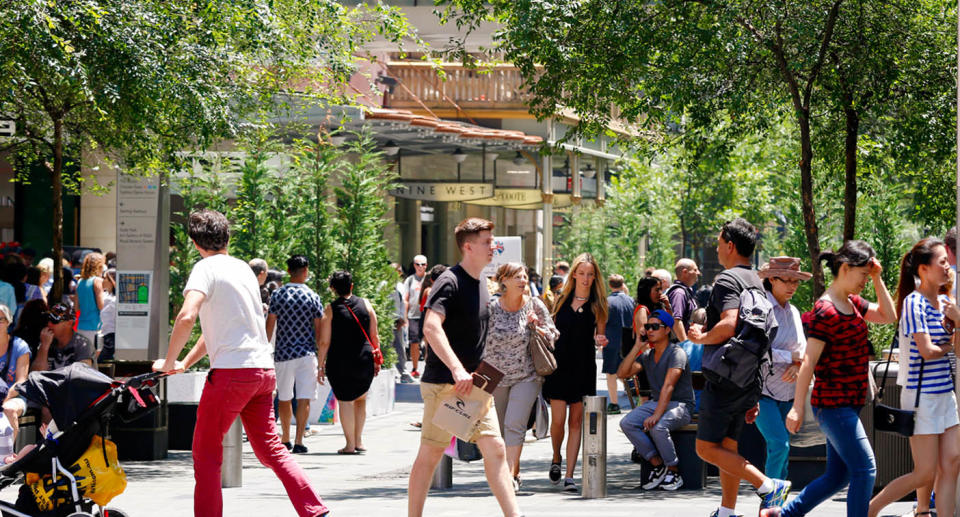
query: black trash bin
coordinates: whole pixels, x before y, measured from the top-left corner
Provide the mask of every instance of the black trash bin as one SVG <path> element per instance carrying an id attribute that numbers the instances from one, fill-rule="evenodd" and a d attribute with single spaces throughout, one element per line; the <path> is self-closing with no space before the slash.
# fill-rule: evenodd
<path id="1" fill-rule="evenodd" d="M 126 423 L 115 417 L 111 422 L 110 429 L 111 438 L 117 446 L 119 460 L 141 461 L 163 459 L 167 457 L 168 447 L 168 410 L 165 396 L 163 392 L 165 388 L 165 381 L 160 381 L 158 397 L 161 401 L 160 406 L 155 410 L 131 422 Z M 127 377 L 142 374 L 151 371 L 152 361 L 116 361 L 115 366 L 115 376 L 120 377 Z"/>

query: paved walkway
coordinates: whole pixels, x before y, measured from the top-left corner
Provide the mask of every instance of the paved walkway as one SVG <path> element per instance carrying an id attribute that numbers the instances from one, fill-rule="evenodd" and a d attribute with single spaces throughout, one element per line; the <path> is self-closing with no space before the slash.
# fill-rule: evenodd
<path id="1" fill-rule="evenodd" d="M 310 453 L 297 457 L 336 516 L 406 516 L 407 477 L 419 443 L 419 430 L 409 424 L 420 419 L 421 405 L 415 402 L 399 402 L 394 413 L 369 420 L 365 432 L 365 443 L 369 451 L 363 456 L 338 456 L 335 451 L 344 445 L 339 426 L 313 426 L 317 434 L 304 439 Z M 707 488 L 701 491 L 645 492 L 635 489 L 639 482 L 639 467 L 629 461 L 630 445 L 617 426 L 621 416 L 608 416 L 608 497 L 600 500 L 584 500 L 578 495 L 565 494 L 549 482 L 546 475 L 551 455 L 550 439 L 526 443 L 522 461 L 523 492 L 520 497 L 521 507 L 527 516 L 567 517 L 589 515 L 608 517 L 634 517 L 638 515 L 676 516 L 707 516 L 718 506 L 719 486 L 716 478 L 709 479 Z M 193 485 L 191 458 L 189 451 L 172 451 L 168 460 L 152 462 L 127 462 L 123 464 L 128 476 L 128 489 L 113 502 L 138 517 L 190 515 L 192 511 Z M 224 490 L 225 515 L 249 515 L 296 516 L 279 482 L 270 471 L 260 466 L 249 447 L 245 445 L 243 487 Z M 425 512 L 429 516 L 471 517 L 500 515 L 499 509 L 486 484 L 481 462 L 466 463 L 454 461 L 454 488 L 430 493 Z M 847 515 L 842 492 L 836 498 L 817 509 L 814 515 L 834 517 Z M 745 487 L 741 492 L 739 511 L 746 515 L 756 515 L 759 500 Z M 896 503 L 884 513 L 899 516 L 911 510 L 912 503 Z M 402 386 L 407 394 L 415 386 Z M 8 491 L 6 498 L 11 499 L 14 492 Z"/>

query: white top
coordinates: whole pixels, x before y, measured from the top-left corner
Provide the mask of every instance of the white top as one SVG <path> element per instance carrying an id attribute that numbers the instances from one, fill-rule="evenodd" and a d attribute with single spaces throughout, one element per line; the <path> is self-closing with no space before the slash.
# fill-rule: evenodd
<path id="1" fill-rule="evenodd" d="M 200 322 L 212 368 L 274 368 L 272 349 L 266 335 L 265 322 L 258 281 L 247 263 L 224 254 L 217 254 L 201 260 L 194 266 L 184 290 L 184 295 L 189 291 L 199 291 L 207 296 L 200 307 L 199 314 Z"/>
<path id="2" fill-rule="evenodd" d="M 773 307 L 773 312 L 778 324 L 776 335 L 770 343 L 771 347 L 772 363 L 765 363 L 762 371 L 764 380 L 762 394 L 779 401 L 790 401 L 794 399 L 795 383 L 787 383 L 781 379 L 782 375 L 793 363 L 793 353 L 797 351 L 801 357 L 805 351 L 806 339 L 803 332 L 801 316 L 797 308 L 788 302 L 784 305 L 780 304 L 770 291 L 766 291 L 767 297 Z"/>
<path id="3" fill-rule="evenodd" d="M 115 333 L 117 313 L 116 296 L 104 290 L 102 299 L 103 301 L 103 306 L 100 313 L 101 323 L 100 334 L 105 335 Z"/>

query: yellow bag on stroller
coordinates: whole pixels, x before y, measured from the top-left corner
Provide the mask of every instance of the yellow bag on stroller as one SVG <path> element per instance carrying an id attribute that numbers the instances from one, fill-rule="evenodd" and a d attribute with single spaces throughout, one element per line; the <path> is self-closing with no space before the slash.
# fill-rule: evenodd
<path id="1" fill-rule="evenodd" d="M 109 501 L 124 491 L 126 484 L 126 477 L 118 461 L 116 445 L 111 441 L 102 439 L 99 435 L 95 435 L 89 447 L 79 459 L 68 469 L 75 478 L 80 497 L 86 497 L 101 506 L 107 505 Z M 40 511 L 50 511 L 57 507 L 57 500 L 71 501 L 70 484 L 64 475 L 58 474 L 55 485 L 50 473 L 42 475 L 28 472 L 25 483 L 30 487 Z"/>

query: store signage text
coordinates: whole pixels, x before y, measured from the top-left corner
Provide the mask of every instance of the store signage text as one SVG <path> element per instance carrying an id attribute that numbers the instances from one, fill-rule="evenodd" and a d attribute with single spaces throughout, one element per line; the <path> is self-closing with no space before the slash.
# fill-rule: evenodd
<path id="1" fill-rule="evenodd" d="M 494 196 L 494 188 L 492 184 L 486 183 L 423 182 L 407 182 L 390 191 L 390 195 L 401 198 L 430 201 L 464 201 L 490 198 Z"/>

